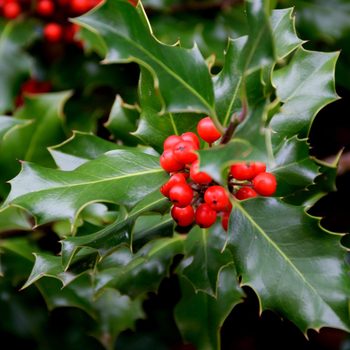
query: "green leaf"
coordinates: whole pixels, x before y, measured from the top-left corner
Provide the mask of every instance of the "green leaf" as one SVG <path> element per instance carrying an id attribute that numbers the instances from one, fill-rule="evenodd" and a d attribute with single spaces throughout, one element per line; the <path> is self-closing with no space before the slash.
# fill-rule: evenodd
<path id="1" fill-rule="evenodd" d="M 123 205 L 133 206 L 144 197 L 159 187 L 166 177 L 164 172 L 159 166 L 159 161 L 157 157 L 148 155 L 135 150 L 115 150 L 107 153 L 82 165 L 77 169 L 70 171 L 65 171 L 45 168 L 31 163 L 23 163 L 22 170 L 19 175 L 10 181 L 12 188 L 6 202 L 7 205 L 15 205 L 26 209 L 35 216 L 37 224 L 63 219 L 68 219 L 73 224 L 82 208 L 93 202 L 111 202 Z"/>
<path id="2" fill-rule="evenodd" d="M 272 11 L 271 19 L 271 23 L 275 45 L 277 58 L 281 59 L 285 57 L 304 42 L 300 39 L 298 37 L 295 30 L 295 20 L 292 16 L 293 8 L 288 9 L 281 9 Z"/>
<path id="3" fill-rule="evenodd" d="M 234 138 L 227 144 L 221 145 L 211 148 L 198 151 L 199 155 L 200 163 L 200 170 L 204 171 L 210 175 L 214 180 L 222 184 L 226 184 L 227 180 L 227 172 L 226 172 L 228 165 L 236 161 L 245 160 L 253 160 L 250 155 L 251 155 L 253 149 L 248 141 L 242 139 Z"/>
<path id="4" fill-rule="evenodd" d="M 131 106 L 124 103 L 120 96 L 117 96 L 110 113 L 109 118 L 107 122 L 104 126 L 108 129 L 117 140 L 121 140 L 126 144 L 132 146 L 137 144 L 138 140 L 131 133 L 136 130 L 137 121 L 139 117 L 139 113 L 136 109 L 135 106 Z"/>
<path id="5" fill-rule="evenodd" d="M 19 119 L 12 117 L 4 116 L 0 116 L 0 139 L 1 141 L 6 138 L 7 135 L 11 133 L 14 129 L 23 127 L 24 126 L 31 123 L 33 121 L 27 121 Z"/>
<path id="6" fill-rule="evenodd" d="M 42 294 L 48 308 L 51 311 L 56 308 L 63 307 L 74 307 L 85 311 L 89 315 L 94 318 L 96 318 L 96 312 L 91 301 L 93 300 L 93 290 L 91 287 L 91 278 L 86 273 L 66 287 L 62 289 L 62 284 L 59 280 L 52 278 L 43 278 L 35 284 Z"/>
<path id="7" fill-rule="evenodd" d="M 38 95 L 32 95 L 25 98 L 25 105 L 15 113 L 16 120 L 21 120 L 23 124 L 20 127 L 14 128 L 7 134 L 0 147 L 0 166 L 2 170 L 0 178 L 5 182 L 16 175 L 20 169 L 19 160 L 38 162 L 46 166 L 53 166 L 54 164 L 46 147 L 56 144 L 65 138 L 63 130 L 63 105 L 70 95 L 70 93 L 64 92 L 59 93 L 54 93 Z"/>
<path id="8" fill-rule="evenodd" d="M 190 131 L 194 132 L 201 116 L 199 115 L 188 113 L 179 114 L 171 113 L 167 113 L 160 115 L 159 110 L 161 108 L 159 100 L 159 95 L 154 88 L 152 75 L 146 69 L 141 69 L 141 73 L 139 85 L 139 94 L 142 111 L 137 129 L 133 134 L 139 138 L 144 144 L 149 145 L 161 153 L 163 150 L 163 142 L 168 136 L 173 134 L 178 135 L 182 133 Z"/>
<path id="9" fill-rule="evenodd" d="M 265 0 L 250 0 L 246 2 L 247 19 L 249 31 L 248 34 L 248 39 L 240 56 L 238 65 L 239 65 L 241 71 L 246 75 L 257 69 L 259 69 L 267 65 L 275 60 L 275 52 L 271 27 L 269 19 L 269 15 L 265 7 Z"/>
<path id="10" fill-rule="evenodd" d="M 216 350 L 220 349 L 220 329 L 233 307 L 242 301 L 243 292 L 239 286 L 234 266 L 232 263 L 222 269 L 219 275 L 217 290 L 217 299 L 201 291 L 196 292 L 191 284 L 184 278 L 180 279 L 181 286 L 182 298 L 175 308 L 175 319 L 181 333 L 185 340 L 196 345 L 197 350 Z"/>
<path id="11" fill-rule="evenodd" d="M 196 292 L 201 291 L 216 297 L 217 289 L 217 282 L 218 276 L 223 267 L 232 262 L 232 257 L 227 250 L 224 250 L 225 242 L 227 238 L 224 230 L 222 229 L 221 224 L 218 224 L 210 229 L 202 229 L 196 226 L 191 230 L 184 242 L 185 255 L 183 260 L 180 265 L 180 273 L 191 282 Z"/>
<path id="12" fill-rule="evenodd" d="M 118 291 L 110 289 L 105 289 L 101 294 L 96 297 L 91 286 L 91 278 L 87 275 L 83 275 L 71 284 L 62 289 L 59 281 L 50 278 L 41 280 L 36 284 L 44 298 L 50 311 L 59 307 L 75 307 L 83 310 L 95 320 L 95 329 L 93 334 L 107 349 L 111 349 L 119 333 L 129 328 L 133 328 L 136 320 L 144 317 L 142 309 L 142 299 L 131 300 L 127 295 L 121 295 Z"/>
<path id="13" fill-rule="evenodd" d="M 32 228 L 32 224 L 30 223 L 28 215 L 21 209 L 13 207 L 9 207 L 4 210 L 0 212 L 0 232 L 4 232 L 14 230 L 31 230 Z"/>
<path id="14" fill-rule="evenodd" d="M 319 174 L 319 167 L 309 155 L 309 147 L 306 141 L 300 140 L 294 137 L 285 141 L 276 151 L 274 155 L 274 167 L 272 167 L 271 171 L 276 177 L 278 185 L 275 196 L 285 196 L 312 185 Z"/>
<path id="15" fill-rule="evenodd" d="M 141 5 L 137 9 L 125 0 L 107 1 L 95 11 L 91 12 L 75 20 L 79 24 L 100 34 L 109 50 L 104 62 L 110 63 L 117 62 L 129 62 L 133 61 L 147 68 L 153 75 L 155 87 L 160 92 L 167 110 L 171 112 L 201 112 L 209 114 L 215 117 L 214 104 L 214 95 L 209 70 L 201 54 L 196 46 L 189 50 L 175 46 L 168 46 L 161 43 L 154 37 Z"/>
<path id="16" fill-rule="evenodd" d="M 0 26 L 0 109 L 0 113 L 4 113 L 13 109 L 16 95 L 18 94 L 21 82 L 28 76 L 33 65 L 33 60 L 24 50 L 24 46 L 31 44 L 37 35 L 35 29 L 36 23 L 32 20 L 28 19 L 25 21 L 16 21 L 12 20 L 7 22 L 1 21 Z"/>
<path id="17" fill-rule="evenodd" d="M 122 147 L 98 137 L 90 133 L 85 133 L 77 131 L 74 131 L 71 137 L 63 142 L 55 146 L 49 147 L 49 151 L 58 167 L 62 170 L 73 170 L 90 160 L 96 159 L 103 154 L 111 150 L 122 149 Z"/>
<path id="18" fill-rule="evenodd" d="M 270 125 L 276 134 L 275 138 L 279 141 L 286 137 L 289 138 L 296 134 L 300 137 L 306 137 L 317 112 L 326 105 L 338 98 L 334 86 L 334 71 L 338 53 L 325 53 L 309 51 L 299 48 L 287 66 L 273 72 L 273 83 L 276 88 L 276 93 L 278 97 L 283 103 L 280 112 L 275 115 L 272 120 Z"/>
<path id="19" fill-rule="evenodd" d="M 326 0 L 310 0 L 312 1 L 292 0 L 294 1 L 289 1 L 290 5 L 296 7 L 298 24 L 299 29 L 306 38 L 316 41 L 320 39 L 330 44 L 345 37 L 349 32 L 350 25 L 348 20 L 350 13 L 350 3 L 346 0 L 334 0 L 330 2 Z"/>
<path id="20" fill-rule="evenodd" d="M 251 286 L 258 294 L 262 309 L 272 309 L 293 322 L 304 332 L 310 328 L 318 329 L 325 326 L 349 330 L 349 318 L 348 307 L 350 288 L 348 273 L 348 268 L 345 262 L 345 250 L 340 247 L 340 236 L 320 229 L 319 221 L 307 215 L 302 207 L 291 206 L 273 198 L 257 198 L 235 203 L 231 216 L 228 233 L 228 248 L 232 251 L 237 266 L 238 274 L 242 276 L 242 284 Z"/>
<path id="21" fill-rule="evenodd" d="M 165 277 L 169 274 L 169 269 L 175 256 L 183 253 L 183 238 L 180 236 L 171 237 L 156 239 L 151 241 L 136 253 L 134 257 L 123 266 L 118 266 L 104 270 L 96 276 L 97 285 L 98 289 L 103 288 L 107 285 L 117 289 L 123 293 L 130 295 L 134 298 L 151 291 L 156 292 L 161 281 Z"/>
<path id="22" fill-rule="evenodd" d="M 232 114 L 241 107 L 241 92 L 240 90 L 243 77 L 243 73 L 239 64 L 239 60 L 243 47 L 246 45 L 247 37 L 242 37 L 235 40 L 230 39 L 225 56 L 225 61 L 224 66 L 220 73 L 213 78 L 214 83 L 216 106 L 217 115 L 221 123 L 226 127 L 230 121 Z"/>
<path id="23" fill-rule="evenodd" d="M 135 320 L 145 317 L 142 308 L 142 300 L 139 299 L 131 300 L 128 296 L 120 294 L 117 290 L 111 289 L 105 289 L 93 304 L 97 312 L 97 329 L 95 333 L 96 336 L 107 349 L 113 349 L 114 344 L 117 337 L 121 332 L 127 329 L 134 328 Z"/>
<path id="24" fill-rule="evenodd" d="M 21 289 L 25 289 L 42 278 L 47 277 L 55 278 L 61 281 L 63 287 L 64 287 L 71 283 L 81 275 L 85 273 L 89 270 L 93 269 L 97 262 L 97 254 L 88 249 L 84 249 L 86 250 L 81 250 L 79 256 L 77 256 L 74 262 L 73 262 L 69 271 L 64 271 L 61 257 L 45 253 L 34 253 L 35 258 L 35 262 L 29 277 Z"/>
<path id="25" fill-rule="evenodd" d="M 139 216 L 146 213 L 155 212 L 164 212 L 164 210 L 169 208 L 169 201 L 165 197 L 161 195 L 158 189 L 156 191 L 148 195 L 133 208 L 130 213 L 120 213 L 120 215 L 116 221 L 97 232 L 85 236 L 68 238 L 62 241 L 62 262 L 65 269 L 69 266 L 73 257 L 80 248 L 86 246 L 98 250 L 101 256 L 110 250 L 124 244 L 130 245 L 132 240 L 130 233 L 132 225 Z"/>
<path id="26" fill-rule="evenodd" d="M 154 215 L 140 216 L 136 221 L 133 230 L 133 250 L 137 249 L 142 246 L 149 241 L 158 238 L 166 236 L 172 236 L 173 234 L 174 221 L 170 214 L 161 216 L 159 215 Z"/>

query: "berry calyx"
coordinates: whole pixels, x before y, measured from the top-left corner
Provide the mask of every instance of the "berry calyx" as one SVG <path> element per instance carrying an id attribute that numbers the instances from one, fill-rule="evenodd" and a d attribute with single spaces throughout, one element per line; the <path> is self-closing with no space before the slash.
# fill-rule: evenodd
<path id="1" fill-rule="evenodd" d="M 57 43 L 58 42 L 62 39 L 63 33 L 62 26 L 56 23 L 48 23 L 44 28 L 44 38 L 48 41 L 53 43 Z"/>
<path id="2" fill-rule="evenodd" d="M 182 208 L 187 206 L 191 204 L 193 197 L 193 191 L 191 187 L 186 183 L 178 183 L 171 187 L 169 191 L 169 197 L 171 201 L 175 206 L 182 207 Z"/>
<path id="3" fill-rule="evenodd" d="M 180 136 L 174 135 L 170 135 L 172 136 L 167 137 L 163 144 L 163 148 L 164 150 L 168 149 L 172 149 L 176 144 L 183 140 Z"/>
<path id="4" fill-rule="evenodd" d="M 161 192 L 164 196 L 169 197 L 169 192 L 172 187 L 176 184 L 181 183 L 186 183 L 186 178 L 184 174 L 182 173 L 177 173 L 173 175 L 170 178 L 160 189 Z"/>
<path id="5" fill-rule="evenodd" d="M 277 182 L 275 177 L 272 173 L 264 172 L 259 174 L 252 181 L 253 185 L 253 189 L 259 194 L 265 196 L 270 196 L 274 194 L 276 190 L 277 186 Z"/>
<path id="6" fill-rule="evenodd" d="M 171 211 L 171 215 L 178 225 L 181 226 L 185 227 L 190 225 L 194 222 L 195 218 L 194 208 L 190 205 L 186 206 L 187 207 L 182 208 L 175 206 L 172 207 Z"/>
<path id="7" fill-rule="evenodd" d="M 168 172 L 175 172 L 180 170 L 183 169 L 184 165 L 184 164 L 179 162 L 175 159 L 173 151 L 170 149 L 166 149 L 163 153 L 160 158 L 160 164 L 163 169 Z"/>
<path id="8" fill-rule="evenodd" d="M 220 138 L 222 134 L 218 131 L 210 117 L 206 117 L 202 119 L 198 123 L 197 127 L 197 131 L 200 137 L 205 141 L 210 144 L 214 142 Z"/>
<path id="9" fill-rule="evenodd" d="M 195 182 L 198 184 L 209 184 L 211 181 L 212 183 L 212 178 L 205 172 L 200 172 L 199 169 L 199 161 L 197 158 L 197 160 L 193 162 L 190 168 L 190 178 Z"/>
<path id="10" fill-rule="evenodd" d="M 197 151 L 200 147 L 200 143 L 199 139 L 195 133 L 191 132 L 186 132 L 181 135 L 181 139 L 184 141 L 192 142 L 195 146 L 195 148 Z"/>
<path id="11" fill-rule="evenodd" d="M 245 187 L 241 187 L 235 194 L 235 197 L 240 200 L 244 200 L 250 198 L 256 197 L 258 195 L 256 191 L 250 187 L 244 186 Z"/>
<path id="12" fill-rule="evenodd" d="M 230 201 L 227 193 L 225 189 L 221 186 L 210 186 L 206 191 L 204 195 L 204 199 L 207 204 L 214 210 L 216 211 L 220 211 L 227 210 L 230 204 Z"/>
<path id="13" fill-rule="evenodd" d="M 215 223 L 217 215 L 217 212 L 213 209 L 206 203 L 204 203 L 199 205 L 195 213 L 195 220 L 198 225 L 202 228 L 207 228 L 211 226 Z"/>
<path id="14" fill-rule="evenodd" d="M 176 160 L 177 161 L 184 164 L 190 164 L 194 162 L 198 157 L 196 153 L 194 153 L 195 151 L 195 147 L 193 143 L 192 142 L 184 141 L 180 141 L 174 146 L 173 150 L 174 156 Z"/>

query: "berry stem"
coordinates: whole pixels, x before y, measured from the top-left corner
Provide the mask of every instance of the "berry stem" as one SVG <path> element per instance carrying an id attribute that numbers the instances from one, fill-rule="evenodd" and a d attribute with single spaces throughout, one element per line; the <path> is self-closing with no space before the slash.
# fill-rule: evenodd
<path id="1" fill-rule="evenodd" d="M 238 125 L 242 123 L 245 119 L 247 115 L 248 111 L 248 108 L 247 103 L 245 99 L 243 99 L 242 104 L 242 108 L 241 112 L 237 115 L 237 113 L 234 113 L 231 118 L 231 120 L 222 138 L 220 144 L 224 144 L 228 143 L 231 139 Z"/>

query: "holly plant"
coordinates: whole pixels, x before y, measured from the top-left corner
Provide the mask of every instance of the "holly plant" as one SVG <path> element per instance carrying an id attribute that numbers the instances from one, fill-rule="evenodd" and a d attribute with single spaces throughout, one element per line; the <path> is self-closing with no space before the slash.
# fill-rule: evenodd
<path id="1" fill-rule="evenodd" d="M 175 279 L 179 289 L 179 296 L 169 317 L 185 343 L 190 343 L 197 349 L 220 349 L 220 330 L 232 310 L 244 301 L 248 288 L 257 295 L 260 311 L 271 310 L 283 319 L 291 321 L 302 333 L 327 327 L 350 331 L 349 308 L 350 282 L 345 248 L 340 243 L 342 235 L 322 228 L 319 217 L 312 217 L 307 210 L 334 187 L 336 164 L 328 164 L 310 156 L 308 137 L 314 118 L 320 109 L 339 98 L 335 90 L 334 73 L 338 52 L 307 51 L 294 28 L 293 8 L 273 10 L 266 0 L 247 0 L 234 11 L 239 20 L 229 36 L 212 48 L 204 33 L 196 44 L 170 38 L 157 22 L 154 33 L 144 8 L 152 1 L 106 0 L 82 7 L 84 2 L 39 0 L 37 11 L 23 5 L 18 16 L 3 9 L 5 20 L 1 23 L 0 106 L 0 152 L 2 205 L 0 215 L 2 274 L 23 293 L 38 288 L 50 310 L 63 307 L 80 308 L 95 321 L 92 334 L 108 349 L 114 348 L 120 334 L 135 327 L 146 315 L 144 305 L 168 277 Z M 56 237 L 55 249 L 44 249 L 43 237 Z M 23 269 L 9 268 L 9 261 L 22 261 Z M 55 12 L 46 3 L 56 6 Z"/>

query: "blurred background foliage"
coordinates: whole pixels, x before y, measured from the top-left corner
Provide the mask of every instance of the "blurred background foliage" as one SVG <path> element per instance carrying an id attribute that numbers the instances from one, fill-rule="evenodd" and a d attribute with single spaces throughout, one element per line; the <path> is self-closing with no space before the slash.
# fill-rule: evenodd
<path id="1" fill-rule="evenodd" d="M 31 133 L 40 133 L 40 123 L 46 122 L 55 129 L 55 139 L 47 141 L 47 145 L 58 144 L 72 135 L 72 130 L 95 133 L 103 138 L 115 141 L 122 139 L 124 144 L 134 146 L 137 141 L 132 137 L 121 138 L 120 130 L 132 131 L 136 129 L 138 114 L 131 106 L 137 102 L 138 67 L 134 64 L 120 65 L 100 65 L 104 47 L 85 31 L 77 32 L 75 41 L 52 43 L 43 38 L 43 28 L 49 20 L 28 10 L 28 14 L 14 20 L 0 19 L 0 111 L 5 115 L 13 115 L 24 122 L 34 119 L 28 108 L 25 119 L 17 108 L 23 98 L 23 92 L 38 92 L 22 88 L 32 79 L 50 84 L 44 90 L 54 91 L 71 90 L 63 109 L 65 117 L 56 123 L 61 105 L 57 106 L 57 116 L 47 121 L 34 120 Z M 28 234 L 30 223 L 15 210 L 0 217 L 0 331 L 1 349 L 19 348 L 47 350 L 83 348 L 87 350 L 104 349 L 94 337 L 96 321 L 80 308 L 58 308 L 48 311 L 44 300 L 38 289 L 34 287 L 19 291 L 30 272 L 34 259 L 32 251 L 58 253 L 60 249 L 59 238 L 67 231 L 65 223 L 43 226 Z M 342 99 L 326 107 L 317 117 L 310 134 L 312 153 L 319 159 L 330 159 L 343 150 L 337 182 L 338 190 L 324 197 L 309 212 L 324 217 L 322 222 L 325 227 L 338 232 L 349 232 L 350 226 L 348 198 L 350 194 L 350 120 L 347 115 L 350 108 L 350 2 L 346 0 L 275 0 L 270 6 L 278 8 L 295 7 L 297 32 L 302 39 L 309 41 L 305 47 L 311 50 L 332 51 L 341 50 L 336 70 L 337 90 Z M 191 47 L 195 42 L 208 60 L 215 60 L 214 70 L 221 69 L 227 37 L 236 38 L 246 33 L 243 0 L 144 0 L 143 3 L 157 38 L 166 43 L 173 44 L 179 40 L 184 47 Z M 246 301 L 235 308 L 222 329 L 222 349 L 350 349 L 350 339 L 344 332 L 324 329 L 319 333 L 309 331 L 309 341 L 290 323 L 269 312 L 258 315 L 258 299 L 248 289 Z M 174 274 L 162 282 L 157 294 L 152 292 L 143 304 L 144 320 L 137 321 L 135 330 L 124 331 L 118 339 L 115 349 L 194 349 L 188 345 L 183 345 L 173 317 L 173 309 L 179 299 L 179 284 Z M 9 188 L 5 182 L 15 176 L 19 169 L 18 159 L 24 159 L 26 152 L 23 145 L 15 144 L 13 136 L 0 135 L 1 197 L 6 198 Z M 85 229 L 98 226 L 101 215 L 101 207 L 86 213 Z M 102 207 L 105 222 L 114 218 L 113 207 Z M 15 126 L 23 139 L 30 136 L 19 127 Z M 41 160 L 51 159 L 48 152 Z M 30 0 L 24 5 L 30 8 Z"/>

